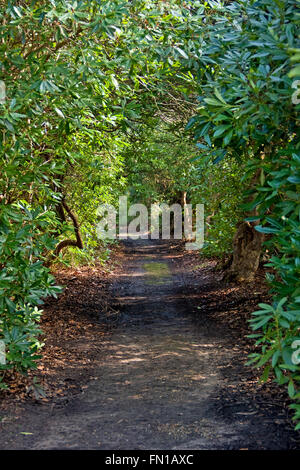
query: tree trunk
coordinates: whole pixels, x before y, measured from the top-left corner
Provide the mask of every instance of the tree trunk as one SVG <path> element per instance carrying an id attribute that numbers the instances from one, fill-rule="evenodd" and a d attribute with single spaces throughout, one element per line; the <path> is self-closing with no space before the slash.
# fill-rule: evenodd
<path id="1" fill-rule="evenodd" d="M 233 280 L 240 282 L 250 282 L 254 280 L 256 272 L 258 268 L 264 239 L 264 234 L 255 230 L 255 225 L 259 224 L 258 220 L 252 223 L 244 221 L 239 223 L 233 241 L 233 249 L 232 260 L 225 274 L 224 279 Z M 260 180 L 262 173 L 262 169 L 258 168 L 255 172 L 248 188 L 255 188 Z M 258 216 L 257 208 L 255 207 L 252 211 L 244 213 L 246 217 L 254 216 Z M 263 148 L 263 152 L 260 152 L 259 156 L 263 160 L 270 149 Z M 251 202 L 255 196 L 251 195 L 248 199 L 248 202 Z"/>
<path id="2" fill-rule="evenodd" d="M 63 199 L 61 203 L 61 209 L 66 211 L 68 215 L 71 219 L 74 227 L 75 237 L 76 235 L 76 240 L 68 239 L 61 241 L 56 247 L 54 253 L 55 256 L 58 256 L 61 250 L 68 246 L 72 246 L 80 248 L 78 249 L 83 249 L 83 244 L 82 239 L 80 233 L 79 226 L 77 218 L 73 212 L 71 210 L 64 199 Z"/>
<path id="3" fill-rule="evenodd" d="M 71 239 L 67 239 L 59 242 L 54 251 L 43 264 L 47 267 L 50 267 L 53 262 L 63 248 L 70 246 L 80 248 L 78 249 L 83 249 L 83 244 L 82 239 L 80 233 L 79 224 L 76 216 L 69 207 L 64 198 L 56 208 L 56 211 L 59 218 L 64 223 L 67 219 L 65 214 L 65 210 L 72 221 L 76 238 L 76 240 Z M 56 233 L 56 237 L 60 234 Z"/>
<path id="4" fill-rule="evenodd" d="M 250 282 L 254 280 L 255 274 L 258 268 L 260 259 L 262 245 L 264 238 L 263 234 L 255 230 L 255 227 L 248 222 L 241 222 L 238 227 L 233 242 L 233 251 L 232 262 L 229 268 L 225 273 L 225 279 L 230 280 L 235 280 L 239 282 Z"/>

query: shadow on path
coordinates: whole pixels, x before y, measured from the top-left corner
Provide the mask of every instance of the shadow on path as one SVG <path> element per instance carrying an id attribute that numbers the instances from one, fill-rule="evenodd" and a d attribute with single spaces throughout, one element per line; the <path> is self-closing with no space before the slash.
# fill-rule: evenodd
<path id="1" fill-rule="evenodd" d="M 115 280 L 112 289 L 116 304 L 121 305 L 118 325 L 102 343 L 101 363 L 92 380 L 82 394 L 60 409 L 36 405 L 26 410 L 20 423 L 7 431 L 4 448 L 49 449 L 237 449 L 241 448 L 258 449 L 271 449 L 290 448 L 289 434 L 283 425 L 274 423 L 274 412 L 280 419 L 280 410 L 268 407 L 263 402 L 259 408 L 251 402 L 251 396 L 241 396 L 227 407 L 225 398 L 233 390 L 238 390 L 242 366 L 234 367 L 238 362 L 238 352 L 234 346 L 237 339 L 232 336 L 232 332 L 203 315 L 197 318 L 192 312 L 192 305 L 189 300 L 189 279 L 174 260 L 170 244 L 159 241 L 140 240 L 125 243 L 126 263 L 123 273 Z M 224 372 L 228 367 L 232 369 L 230 376 L 225 379 Z M 19 434 L 21 429 L 33 433 L 27 436 Z"/>

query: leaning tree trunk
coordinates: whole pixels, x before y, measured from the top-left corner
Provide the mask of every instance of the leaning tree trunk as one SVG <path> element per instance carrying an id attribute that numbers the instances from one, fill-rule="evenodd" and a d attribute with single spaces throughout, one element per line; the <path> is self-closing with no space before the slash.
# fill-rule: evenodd
<path id="1" fill-rule="evenodd" d="M 60 210 L 62 210 L 64 216 L 64 210 L 65 210 L 72 221 L 76 238 L 76 240 L 68 239 L 61 241 L 56 247 L 54 251 L 54 256 L 58 256 L 61 250 L 66 247 L 71 246 L 76 247 L 80 249 L 83 249 L 83 244 L 79 228 L 79 224 L 76 215 L 71 211 L 64 198 L 61 203 Z"/>
<path id="2" fill-rule="evenodd" d="M 233 240 L 233 250 L 232 261 L 229 268 L 225 273 L 225 278 L 229 280 L 234 280 L 240 282 L 250 282 L 254 280 L 255 274 L 258 269 L 264 235 L 256 230 L 254 226 L 248 222 L 241 222 L 238 227 Z"/>
<path id="3" fill-rule="evenodd" d="M 78 249 L 83 249 L 83 244 L 80 232 L 79 224 L 76 216 L 73 212 L 69 207 L 64 198 L 63 198 L 60 204 L 56 207 L 56 211 L 59 218 L 62 222 L 66 222 L 67 218 L 65 213 L 65 211 L 72 221 L 74 229 L 76 240 L 72 239 L 66 239 L 59 242 L 54 251 L 48 258 L 45 262 L 45 266 L 49 267 L 54 261 L 61 251 L 63 249 L 70 246 L 80 248 Z M 56 234 L 58 237 L 59 233 Z"/>

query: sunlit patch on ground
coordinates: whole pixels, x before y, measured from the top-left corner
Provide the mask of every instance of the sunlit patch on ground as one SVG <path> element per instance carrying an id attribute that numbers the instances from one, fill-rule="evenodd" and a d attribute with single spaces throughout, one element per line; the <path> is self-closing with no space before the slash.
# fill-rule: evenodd
<path id="1" fill-rule="evenodd" d="M 171 273 L 167 264 L 168 263 L 154 262 L 150 262 L 148 263 L 144 263 L 143 266 L 147 274 L 147 277 L 146 284 L 156 284 L 154 285 L 164 284 L 168 281 L 171 275 Z"/>

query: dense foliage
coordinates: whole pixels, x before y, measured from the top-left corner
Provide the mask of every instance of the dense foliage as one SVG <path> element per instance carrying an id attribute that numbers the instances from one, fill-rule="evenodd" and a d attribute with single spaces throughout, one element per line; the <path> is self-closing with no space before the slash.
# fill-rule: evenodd
<path id="1" fill-rule="evenodd" d="M 135 128 L 135 122 L 152 110 L 152 83 L 158 82 L 156 52 L 150 49 L 144 24 L 155 25 L 159 12 L 153 12 L 142 2 L 135 10 L 130 3 L 115 1 L 72 2 L 62 1 L 0 2 L 1 112 L 0 120 L 1 172 L 0 186 L 1 320 L 0 332 L 6 343 L 7 363 L 3 369 L 15 367 L 21 370 L 34 366 L 37 346 L 35 321 L 40 315 L 36 308 L 46 295 L 56 295 L 59 289 L 55 287 L 47 265 L 67 246 L 85 248 L 89 257 L 89 249 L 95 242 L 93 225 L 98 203 L 114 201 L 122 188 L 120 152 L 124 144 L 120 132 L 126 133 Z M 80 234 L 79 223 L 84 219 L 84 226 Z M 74 212 L 74 207 L 78 210 L 80 222 Z M 146 21 L 144 10 L 150 13 Z"/>
<path id="2" fill-rule="evenodd" d="M 268 275 L 275 301 L 272 305 L 262 304 L 260 311 L 254 313 L 251 322 L 253 330 L 261 329 L 263 333 L 255 335 L 262 352 L 254 355 L 250 362 L 255 362 L 258 367 L 265 366 L 263 378 L 267 378 L 272 367 L 280 384 L 288 383 L 289 396 L 297 402 L 300 398 L 299 385 L 299 364 L 293 360 L 293 346 L 299 337 L 300 322 L 299 229 L 299 186 L 300 180 L 299 155 L 299 131 L 298 104 L 293 101 L 295 85 L 293 81 L 300 69 L 296 67 L 291 71 L 291 53 L 297 52 L 299 19 L 298 1 L 271 1 L 265 0 L 256 2 L 239 1 L 216 9 L 213 24 L 206 29 L 207 35 L 202 40 L 201 71 L 198 75 L 199 86 L 201 90 L 199 111 L 190 121 L 188 126 L 194 129 L 195 138 L 202 141 L 201 165 L 206 166 L 208 158 L 217 163 L 229 155 L 240 162 L 243 157 L 249 162 L 244 181 L 246 185 L 244 212 L 247 224 L 254 226 L 256 231 L 269 236 L 265 246 L 272 254 L 268 265 L 275 269 L 275 275 Z M 295 404 L 296 418 L 300 418 L 300 406 Z"/>

